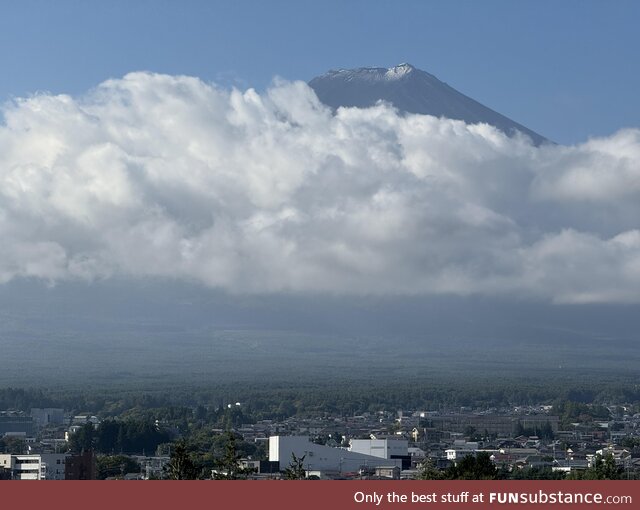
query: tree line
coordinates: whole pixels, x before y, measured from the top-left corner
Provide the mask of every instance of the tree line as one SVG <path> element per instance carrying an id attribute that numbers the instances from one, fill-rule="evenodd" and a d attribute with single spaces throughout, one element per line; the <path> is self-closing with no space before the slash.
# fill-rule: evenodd
<path id="1" fill-rule="evenodd" d="M 172 439 L 171 434 L 150 422 L 133 420 L 122 421 L 116 420 L 106 420 L 95 426 L 90 423 L 85 424 L 75 433 L 70 436 L 69 449 L 74 452 L 79 452 L 83 450 L 93 450 L 100 453 L 154 454 L 160 444 L 168 442 Z"/>

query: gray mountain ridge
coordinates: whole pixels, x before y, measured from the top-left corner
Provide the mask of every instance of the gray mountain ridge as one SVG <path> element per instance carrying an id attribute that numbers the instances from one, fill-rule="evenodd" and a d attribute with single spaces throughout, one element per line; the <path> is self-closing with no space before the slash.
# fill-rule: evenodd
<path id="1" fill-rule="evenodd" d="M 380 100 L 390 103 L 401 112 L 406 113 L 423 114 L 465 121 L 469 124 L 486 123 L 496 127 L 508 135 L 513 136 L 519 132 L 529 137 L 536 146 L 550 141 L 535 132 L 459 92 L 434 76 L 407 63 L 390 68 L 366 67 L 354 69 L 344 69 L 332 70 L 311 80 L 309 84 L 322 103 L 334 109 L 341 107 L 355 107 L 366 108 L 374 105 Z"/>

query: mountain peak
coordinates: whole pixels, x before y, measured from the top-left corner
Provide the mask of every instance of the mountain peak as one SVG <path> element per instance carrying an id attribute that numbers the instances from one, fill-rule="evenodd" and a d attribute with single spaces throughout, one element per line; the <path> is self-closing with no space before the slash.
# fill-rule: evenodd
<path id="1" fill-rule="evenodd" d="M 416 69 L 410 64 L 406 63 L 402 63 L 397 66 L 387 69 L 385 76 L 389 79 L 397 79 L 402 78 L 412 73 Z"/>
<path id="2" fill-rule="evenodd" d="M 366 108 L 374 105 L 380 100 L 393 104 L 400 112 L 431 115 L 464 121 L 469 124 L 486 123 L 494 126 L 510 136 L 521 133 L 529 137 L 537 145 L 548 142 L 544 137 L 457 91 L 434 76 L 407 63 L 403 63 L 389 68 L 377 67 L 367 67 L 332 70 L 311 80 L 309 84 L 323 103 L 335 109 L 342 107 L 355 107 Z"/>
<path id="3" fill-rule="evenodd" d="M 337 78 L 345 80 L 358 80 L 377 81 L 396 80 L 404 78 L 417 71 L 415 67 L 407 63 L 402 63 L 396 66 L 388 68 L 380 67 L 363 67 L 352 69 L 333 69 L 318 78 Z"/>

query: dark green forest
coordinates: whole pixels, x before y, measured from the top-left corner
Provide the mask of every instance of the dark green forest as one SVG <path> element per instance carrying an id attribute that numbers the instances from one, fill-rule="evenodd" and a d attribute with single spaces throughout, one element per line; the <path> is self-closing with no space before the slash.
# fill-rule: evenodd
<path id="1" fill-rule="evenodd" d="M 443 410 L 459 407 L 485 408 L 560 402 L 569 402 L 558 412 L 576 418 L 587 404 L 640 403 L 640 385 L 635 377 L 611 374 L 605 377 L 585 379 L 578 376 L 540 378 L 461 375 L 454 378 L 436 378 L 412 376 L 395 379 L 377 378 L 320 381 L 293 378 L 287 381 L 226 382 L 200 386 L 192 385 L 156 385 L 146 387 L 136 384 L 85 388 L 77 386 L 66 386 L 57 388 L 29 387 L 0 387 L 0 408 L 27 411 L 33 407 L 61 407 L 74 413 L 92 413 L 104 418 L 128 415 L 142 417 L 152 415 L 157 419 L 180 408 L 218 409 L 230 403 L 242 402 L 255 419 L 279 419 L 296 415 L 319 416 L 329 414 L 344 416 L 382 410 L 413 409 Z"/>

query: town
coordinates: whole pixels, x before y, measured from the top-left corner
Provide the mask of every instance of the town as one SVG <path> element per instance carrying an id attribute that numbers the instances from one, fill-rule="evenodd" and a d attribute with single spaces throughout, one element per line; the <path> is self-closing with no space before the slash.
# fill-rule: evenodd
<path id="1" fill-rule="evenodd" d="M 483 409 L 463 407 L 433 410 L 382 410 L 346 416 L 327 412 L 310 416 L 293 415 L 279 418 L 263 419 L 240 401 L 214 407 L 172 407 L 114 417 L 70 413 L 62 408 L 5 409 L 0 411 L 0 478 L 21 480 L 104 479 L 146 480 L 151 479 L 457 479 L 640 479 L 640 407 L 636 404 L 597 405 L 568 402 Z"/>

